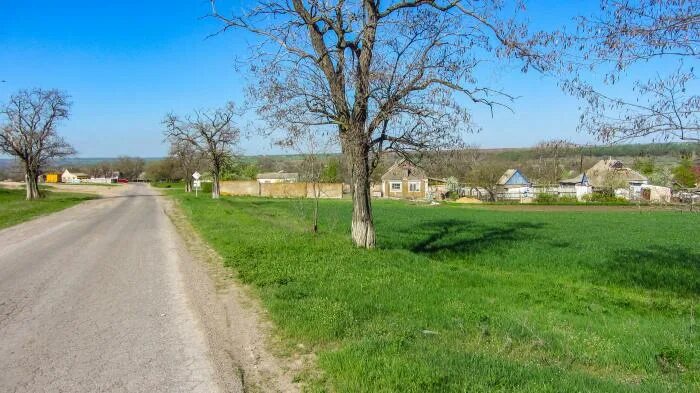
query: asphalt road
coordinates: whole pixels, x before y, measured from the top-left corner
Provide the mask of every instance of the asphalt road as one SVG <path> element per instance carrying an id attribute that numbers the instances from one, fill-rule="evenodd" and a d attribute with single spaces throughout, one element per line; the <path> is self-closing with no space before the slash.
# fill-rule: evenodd
<path id="1" fill-rule="evenodd" d="M 0 231 L 0 392 L 214 392 L 219 390 L 203 331 L 188 302 L 179 261 L 181 248 L 176 231 L 162 209 L 162 202 L 153 190 L 144 185 L 129 185 L 102 199 L 88 202 L 52 215 Z"/>

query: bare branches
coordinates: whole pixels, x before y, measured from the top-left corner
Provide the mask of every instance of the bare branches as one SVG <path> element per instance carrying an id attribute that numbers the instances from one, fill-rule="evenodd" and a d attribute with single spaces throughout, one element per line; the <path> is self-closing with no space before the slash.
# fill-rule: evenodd
<path id="1" fill-rule="evenodd" d="M 566 91 L 583 100 L 586 104 L 581 117 L 580 128 L 607 142 L 614 142 L 644 137 L 666 140 L 700 141 L 700 96 L 695 94 L 698 90 L 698 83 L 695 71 L 700 55 L 697 51 L 700 43 L 700 0 L 643 0 L 637 1 L 601 0 L 601 14 L 579 18 L 579 33 L 568 38 L 568 45 L 580 55 L 580 60 L 568 67 L 575 73 L 563 86 Z M 606 86 L 618 85 L 627 78 L 632 79 L 634 99 L 625 99 L 606 91 Z M 651 77 L 634 78 L 633 66 L 664 70 Z M 604 75 L 602 87 L 593 88 L 589 74 L 592 69 Z"/>
<path id="2" fill-rule="evenodd" d="M 505 108 L 513 97 L 481 85 L 474 70 L 486 61 L 517 59 L 523 62 L 523 71 L 530 67 L 543 68 L 548 58 L 536 51 L 544 37 L 529 36 L 526 25 L 506 16 L 520 10 L 519 4 L 506 5 L 500 0 L 479 1 L 471 0 L 337 0 L 292 0 L 284 1 L 258 0 L 253 7 L 230 16 L 222 16 L 213 0 L 211 17 L 223 22 L 222 31 L 237 29 L 251 33 L 257 39 L 249 61 L 255 80 L 250 90 L 251 97 L 260 103 L 258 113 L 272 131 L 281 131 L 287 140 L 299 139 L 310 131 L 321 133 L 334 132 L 350 165 L 354 203 L 352 232 L 354 243 L 364 247 L 373 247 L 374 239 L 369 188 L 370 175 L 384 152 L 390 151 L 409 158 L 426 150 L 460 145 L 462 135 L 474 129 L 464 98 L 474 104 Z"/>
<path id="3" fill-rule="evenodd" d="M 231 149 L 240 140 L 240 131 L 233 121 L 239 114 L 234 105 L 231 101 L 225 107 L 207 111 L 197 110 L 183 118 L 170 114 L 166 115 L 163 124 L 166 129 L 164 133 L 167 140 L 174 144 L 184 143 L 188 144 L 205 155 L 210 164 L 210 168 L 213 179 L 212 198 L 220 197 L 219 182 L 222 168 L 232 153 Z"/>
<path id="4" fill-rule="evenodd" d="M 27 188 L 27 199 L 34 199 L 40 196 L 36 182 L 42 168 L 53 159 L 74 155 L 75 151 L 56 131 L 58 124 L 69 117 L 70 104 L 67 95 L 56 90 L 47 90 L 35 89 L 33 90 L 22 90 L 11 97 L 9 101 L 0 109 L 0 113 L 5 118 L 5 122 L 0 129 L 0 151 L 18 158 L 24 165 Z"/>

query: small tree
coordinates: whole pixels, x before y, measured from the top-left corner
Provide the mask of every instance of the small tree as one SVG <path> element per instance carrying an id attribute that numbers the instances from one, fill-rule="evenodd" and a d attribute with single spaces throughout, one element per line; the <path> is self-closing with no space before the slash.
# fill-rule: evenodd
<path id="1" fill-rule="evenodd" d="M 301 154 L 303 158 L 302 167 L 304 180 L 312 184 L 312 188 L 314 203 L 312 222 L 312 232 L 318 233 L 319 208 L 319 202 L 321 195 L 321 190 L 320 185 L 326 172 L 327 167 L 324 163 L 323 156 L 327 154 L 332 144 L 329 140 L 314 133 L 310 132 L 306 132 L 302 136 L 292 139 L 287 139 L 284 146 L 295 150 Z"/>
<path id="2" fill-rule="evenodd" d="M 488 196 L 489 201 L 496 201 L 497 185 L 498 181 L 507 168 L 506 166 L 501 164 L 481 161 L 474 164 L 466 176 L 468 185 L 485 189 L 489 195 Z"/>
<path id="3" fill-rule="evenodd" d="M 695 186 L 696 182 L 696 177 L 693 171 L 691 160 L 687 158 L 683 158 L 679 164 L 673 170 L 673 175 L 674 181 L 682 187 L 687 188 L 691 188 Z"/>
<path id="4" fill-rule="evenodd" d="M 220 198 L 220 180 L 222 171 L 227 161 L 231 156 L 233 147 L 240 139 L 240 130 L 234 125 L 234 119 L 238 114 L 233 103 L 229 102 L 225 107 L 207 111 L 194 111 L 192 115 L 188 115 L 183 118 L 169 113 L 163 121 L 166 139 L 173 141 L 181 141 L 189 143 L 207 159 L 212 177 L 212 198 L 216 199 Z"/>
<path id="5" fill-rule="evenodd" d="M 0 151 L 13 156 L 20 160 L 24 169 L 26 188 L 26 199 L 31 200 L 39 198 L 38 177 L 41 173 L 42 168 L 51 160 L 68 156 L 75 154 L 75 150 L 57 133 L 56 128 L 61 121 L 69 118 L 70 105 L 67 95 L 57 90 L 49 90 L 35 89 L 33 90 L 21 90 L 10 98 L 9 102 L 0 109 L 0 113 L 5 119 L 6 123 L 1 125 L 0 134 Z"/>
<path id="6" fill-rule="evenodd" d="M 193 180 L 192 175 L 202 163 L 202 154 L 188 141 L 179 139 L 175 139 L 171 141 L 169 153 L 170 157 L 176 162 L 180 169 L 185 183 L 185 192 L 191 192 L 193 188 Z"/>

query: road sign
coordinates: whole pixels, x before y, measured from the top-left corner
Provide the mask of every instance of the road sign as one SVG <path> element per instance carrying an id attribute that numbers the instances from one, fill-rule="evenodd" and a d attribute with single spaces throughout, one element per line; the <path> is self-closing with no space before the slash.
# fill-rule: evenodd
<path id="1" fill-rule="evenodd" d="M 201 180 L 198 180 L 199 176 L 199 173 L 195 172 L 196 173 L 192 176 L 197 175 L 195 178 L 194 182 L 193 180 L 193 187 L 195 191 L 195 196 L 198 197 L 198 190 L 201 189 Z"/>
<path id="2" fill-rule="evenodd" d="M 192 176 L 195 180 L 199 180 L 201 176 L 199 173 L 200 172 L 195 171 L 192 175 Z"/>

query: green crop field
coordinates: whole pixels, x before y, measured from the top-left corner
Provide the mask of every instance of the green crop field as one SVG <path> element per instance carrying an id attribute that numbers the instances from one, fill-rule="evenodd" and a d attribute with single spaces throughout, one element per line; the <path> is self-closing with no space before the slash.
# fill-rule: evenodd
<path id="1" fill-rule="evenodd" d="M 355 249 L 349 244 L 349 201 L 321 201 L 319 235 L 309 232 L 312 201 L 225 197 L 218 201 L 171 190 L 196 227 L 245 283 L 250 284 L 261 298 L 287 350 L 315 352 L 317 370 L 298 375 L 310 391 L 367 392 L 623 392 L 700 391 L 700 238 L 699 234 L 700 215 L 695 213 L 619 211 L 504 211 L 458 206 L 425 206 L 389 201 L 374 202 L 379 249 L 371 251 Z"/>
<path id="2" fill-rule="evenodd" d="M 33 201 L 29 201 L 25 200 L 25 189 L 6 189 L 0 187 L 0 228 L 5 228 L 36 217 L 62 210 L 84 201 L 97 197 L 92 195 L 73 193 L 42 191 L 46 197 Z"/>

